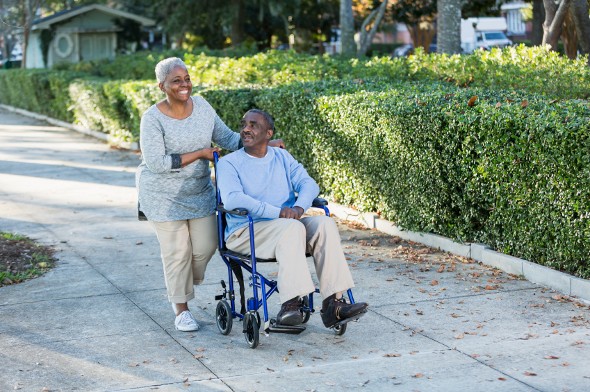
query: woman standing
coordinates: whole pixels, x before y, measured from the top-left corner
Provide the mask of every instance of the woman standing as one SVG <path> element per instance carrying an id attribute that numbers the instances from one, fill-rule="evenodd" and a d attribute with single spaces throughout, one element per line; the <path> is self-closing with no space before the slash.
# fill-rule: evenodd
<path id="1" fill-rule="evenodd" d="M 188 308 L 188 301 L 194 298 L 194 286 L 203 282 L 207 264 L 214 253 L 217 245 L 215 210 L 215 192 L 210 178 L 209 161 L 213 161 L 213 151 L 219 151 L 219 147 L 211 147 L 211 142 L 230 151 L 241 147 L 240 136 L 228 128 L 205 99 L 199 96 L 192 96 L 192 84 L 185 64 L 181 59 L 173 57 L 162 60 L 154 67 L 159 87 L 166 95 L 165 99 L 150 107 L 142 116 L 140 128 L 140 142 L 142 157 L 136 176 L 140 214 L 144 214 L 154 227 L 159 241 L 168 298 L 176 314 L 175 327 L 181 331 L 196 331 L 200 327 Z M 274 140 L 274 146 L 282 146 L 282 140 Z"/>

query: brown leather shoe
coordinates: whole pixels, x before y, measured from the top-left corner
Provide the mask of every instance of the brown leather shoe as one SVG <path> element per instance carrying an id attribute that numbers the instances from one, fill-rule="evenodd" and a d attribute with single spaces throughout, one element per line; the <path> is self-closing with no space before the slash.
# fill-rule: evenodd
<path id="1" fill-rule="evenodd" d="M 352 304 L 347 303 L 344 298 L 336 299 L 335 294 L 325 299 L 322 303 L 321 317 L 324 324 L 328 329 L 339 323 L 350 321 L 360 318 L 367 310 L 368 304 L 364 302 L 359 302 Z"/>
<path id="2" fill-rule="evenodd" d="M 276 320 L 276 325 L 283 325 L 290 326 L 301 325 L 303 322 L 303 314 L 301 311 L 301 303 L 299 297 L 295 297 L 282 304 L 281 308 L 277 315 Z"/>

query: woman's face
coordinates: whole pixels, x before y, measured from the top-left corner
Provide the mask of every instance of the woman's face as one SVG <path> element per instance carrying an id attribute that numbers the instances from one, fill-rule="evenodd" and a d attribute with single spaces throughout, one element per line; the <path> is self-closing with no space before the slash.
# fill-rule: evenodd
<path id="1" fill-rule="evenodd" d="M 167 95 L 168 99 L 185 102 L 190 98 L 192 91 L 192 84 L 187 69 L 181 66 L 175 66 L 167 76 L 164 82 L 160 83 L 160 87 Z"/>

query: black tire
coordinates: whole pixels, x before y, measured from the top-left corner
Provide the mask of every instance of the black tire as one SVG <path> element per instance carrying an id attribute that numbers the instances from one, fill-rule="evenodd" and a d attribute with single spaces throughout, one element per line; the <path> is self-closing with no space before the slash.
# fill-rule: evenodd
<path id="1" fill-rule="evenodd" d="M 250 348 L 254 349 L 258 346 L 259 342 L 259 329 L 258 318 L 256 312 L 247 312 L 243 320 L 244 334 L 246 341 Z"/>
<path id="2" fill-rule="evenodd" d="M 302 306 L 308 309 L 308 310 L 303 310 L 302 308 L 303 318 L 302 323 L 304 324 L 308 322 L 310 318 L 311 312 L 309 309 L 309 296 L 304 296 L 302 299 Z"/>
<path id="3" fill-rule="evenodd" d="M 228 335 L 231 331 L 233 323 L 233 317 L 230 304 L 226 300 L 222 300 L 218 302 L 216 309 L 216 323 L 218 328 L 222 335 Z"/>
<path id="4" fill-rule="evenodd" d="M 344 334 L 346 332 L 347 324 L 342 324 L 338 326 L 335 326 L 334 328 L 335 334 L 338 336 L 340 336 Z"/>

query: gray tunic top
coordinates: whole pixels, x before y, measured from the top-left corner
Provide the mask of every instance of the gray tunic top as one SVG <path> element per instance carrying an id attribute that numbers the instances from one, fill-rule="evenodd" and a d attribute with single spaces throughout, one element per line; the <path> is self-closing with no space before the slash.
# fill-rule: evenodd
<path id="1" fill-rule="evenodd" d="M 136 182 L 140 210 L 151 220 L 160 222 L 201 218 L 213 214 L 215 209 L 215 193 L 210 176 L 209 161 L 201 159 L 181 168 L 179 155 L 211 146 L 212 141 L 221 147 L 230 150 L 237 150 L 240 138 L 239 133 L 231 131 L 218 116 L 215 111 L 203 97 L 193 96 L 193 110 L 190 116 L 181 120 L 174 119 L 163 114 L 154 104 L 143 114 L 140 127 L 140 144 L 142 155 L 142 162 L 136 171 Z"/>

